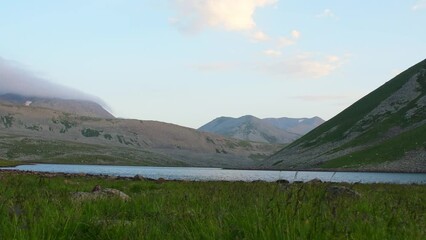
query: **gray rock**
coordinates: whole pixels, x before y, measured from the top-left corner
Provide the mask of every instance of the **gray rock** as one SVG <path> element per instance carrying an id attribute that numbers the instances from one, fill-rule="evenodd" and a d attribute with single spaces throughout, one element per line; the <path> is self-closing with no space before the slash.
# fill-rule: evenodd
<path id="1" fill-rule="evenodd" d="M 145 178 L 143 176 L 139 175 L 135 175 L 133 178 L 133 180 L 138 181 L 145 180 Z"/>
<path id="2" fill-rule="evenodd" d="M 72 193 L 72 199 L 76 201 L 87 201 L 103 199 L 110 198 L 118 198 L 124 201 L 127 201 L 131 199 L 128 195 L 123 192 L 119 190 L 110 188 L 106 188 L 102 189 L 101 185 L 96 185 L 91 192 L 78 192 Z"/>
<path id="3" fill-rule="evenodd" d="M 307 182 L 309 184 L 318 184 L 323 183 L 323 181 L 317 178 L 315 178 Z"/>

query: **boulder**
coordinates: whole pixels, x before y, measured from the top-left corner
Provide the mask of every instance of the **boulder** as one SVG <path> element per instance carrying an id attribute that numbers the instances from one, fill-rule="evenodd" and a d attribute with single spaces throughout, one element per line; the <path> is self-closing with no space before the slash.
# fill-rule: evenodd
<path id="1" fill-rule="evenodd" d="M 145 180 L 145 178 L 143 176 L 139 175 L 135 175 L 133 178 L 133 180 L 138 181 Z"/>
<path id="2" fill-rule="evenodd" d="M 91 192 L 78 192 L 72 193 L 72 199 L 78 201 L 86 201 L 102 199 L 111 198 L 118 198 L 124 201 L 126 201 L 131 200 L 129 196 L 123 192 L 119 190 L 110 188 L 103 188 L 99 185 L 96 185 L 92 190 Z"/>
<path id="3" fill-rule="evenodd" d="M 319 178 L 315 178 L 307 182 L 309 184 L 318 184 L 323 183 L 322 180 L 318 179 Z"/>

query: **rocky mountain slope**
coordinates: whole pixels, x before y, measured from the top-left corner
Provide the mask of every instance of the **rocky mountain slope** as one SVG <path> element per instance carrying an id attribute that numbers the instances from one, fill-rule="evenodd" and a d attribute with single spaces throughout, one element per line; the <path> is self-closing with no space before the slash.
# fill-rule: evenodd
<path id="1" fill-rule="evenodd" d="M 0 106 L 0 159 L 9 159 L 42 162 L 100 164 L 120 164 L 178 166 L 242 167 L 247 167 L 257 165 L 260 159 L 278 150 L 278 146 L 268 144 L 254 143 L 223 137 L 207 133 L 202 133 L 192 129 L 170 124 L 152 121 L 129 120 L 84 116 L 43 107 L 37 107 L 31 104 L 27 106 L 21 102 L 17 103 L 12 102 L 6 103 L 2 102 Z"/>
<path id="2" fill-rule="evenodd" d="M 288 169 L 325 168 L 338 168 L 392 171 L 426 171 L 426 59 L 400 74 L 346 109 L 336 116 L 272 156 L 262 164 L 262 167 Z"/>
<path id="3" fill-rule="evenodd" d="M 262 121 L 274 126 L 285 131 L 293 133 L 300 135 L 304 135 L 314 129 L 326 121 L 318 117 L 308 118 L 288 118 L 284 117 L 282 118 L 268 118 L 262 119 Z"/>
<path id="4" fill-rule="evenodd" d="M 59 111 L 78 115 L 91 117 L 106 118 L 114 118 L 114 116 L 97 103 L 91 101 L 79 100 L 74 100 L 54 98 L 48 98 L 25 96 L 14 94 L 6 94 L 0 95 L 0 102 L 3 103 L 8 104 L 23 105 L 31 107 L 38 107 L 47 108 Z"/>
<path id="5" fill-rule="evenodd" d="M 323 120 L 317 117 L 309 119 L 310 118 L 302 118 L 298 119 L 294 118 L 271 118 L 261 119 L 248 115 L 239 118 L 221 117 L 214 120 L 199 128 L 200 131 L 213 133 L 242 140 L 269 143 L 289 143 L 300 137 L 324 122 Z"/>

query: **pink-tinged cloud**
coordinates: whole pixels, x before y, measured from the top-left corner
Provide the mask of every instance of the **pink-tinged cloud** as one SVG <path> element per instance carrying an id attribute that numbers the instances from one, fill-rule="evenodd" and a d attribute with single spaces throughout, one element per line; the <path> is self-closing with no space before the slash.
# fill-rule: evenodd
<path id="1" fill-rule="evenodd" d="M 277 0 L 172 0 L 174 6 L 177 11 L 177 15 L 174 22 L 177 26 L 186 31 L 192 32 L 201 30 L 210 27 L 222 29 L 230 31 L 246 31 L 255 29 L 256 25 L 253 16 L 257 8 L 262 7 L 276 3 Z"/>
<path id="2" fill-rule="evenodd" d="M 267 71 L 272 73 L 286 75 L 293 77 L 308 78 L 319 78 L 327 76 L 331 74 L 344 64 L 345 59 L 334 55 L 323 56 L 317 54 L 305 53 L 297 56 L 284 59 L 278 63 L 270 64 L 264 67 Z"/>

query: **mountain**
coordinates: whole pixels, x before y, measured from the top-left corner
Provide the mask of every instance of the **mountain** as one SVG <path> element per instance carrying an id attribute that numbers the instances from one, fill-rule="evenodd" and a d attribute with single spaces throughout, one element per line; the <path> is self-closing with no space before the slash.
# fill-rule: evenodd
<path id="1" fill-rule="evenodd" d="M 84 110 L 82 115 L 52 109 L 49 104 L 42 105 L 43 107 L 36 106 L 41 100 L 16 96 L 7 96 L 8 102 L 0 102 L 0 159 L 18 160 L 33 162 L 134 165 L 229 167 L 248 167 L 258 165 L 260 160 L 278 150 L 280 146 L 232 139 L 208 133 L 203 133 L 196 130 L 162 122 L 91 117 Z M 30 105 L 22 101 L 33 101 Z"/>
<path id="2" fill-rule="evenodd" d="M 325 122 L 324 120 L 318 117 L 308 118 L 288 118 L 285 117 L 281 118 L 266 118 L 261 120 L 272 125 L 278 128 L 289 132 L 294 133 L 301 135 L 304 135 L 320 125 Z"/>
<path id="3" fill-rule="evenodd" d="M 47 108 L 63 112 L 84 116 L 90 117 L 105 118 L 114 118 L 114 116 L 97 103 L 89 101 L 83 100 L 73 100 L 54 98 L 46 98 L 38 97 L 24 96 L 16 94 L 5 94 L 0 96 L 0 103 L 19 105 L 25 105 L 29 107 L 38 107 Z"/>
<path id="4" fill-rule="evenodd" d="M 295 119 L 297 118 L 271 118 L 261 119 L 248 115 L 239 118 L 221 117 L 214 120 L 199 128 L 200 131 L 213 133 L 242 140 L 269 143 L 290 143 L 319 125 L 324 121 L 317 117 L 309 119 L 305 118 Z"/>
<path id="5" fill-rule="evenodd" d="M 384 171 L 426 171 L 426 60 L 423 60 L 386 83 L 361 99 L 328 121 L 267 159 L 261 166 L 268 168 L 293 169 L 326 168 L 375 170 Z"/>

